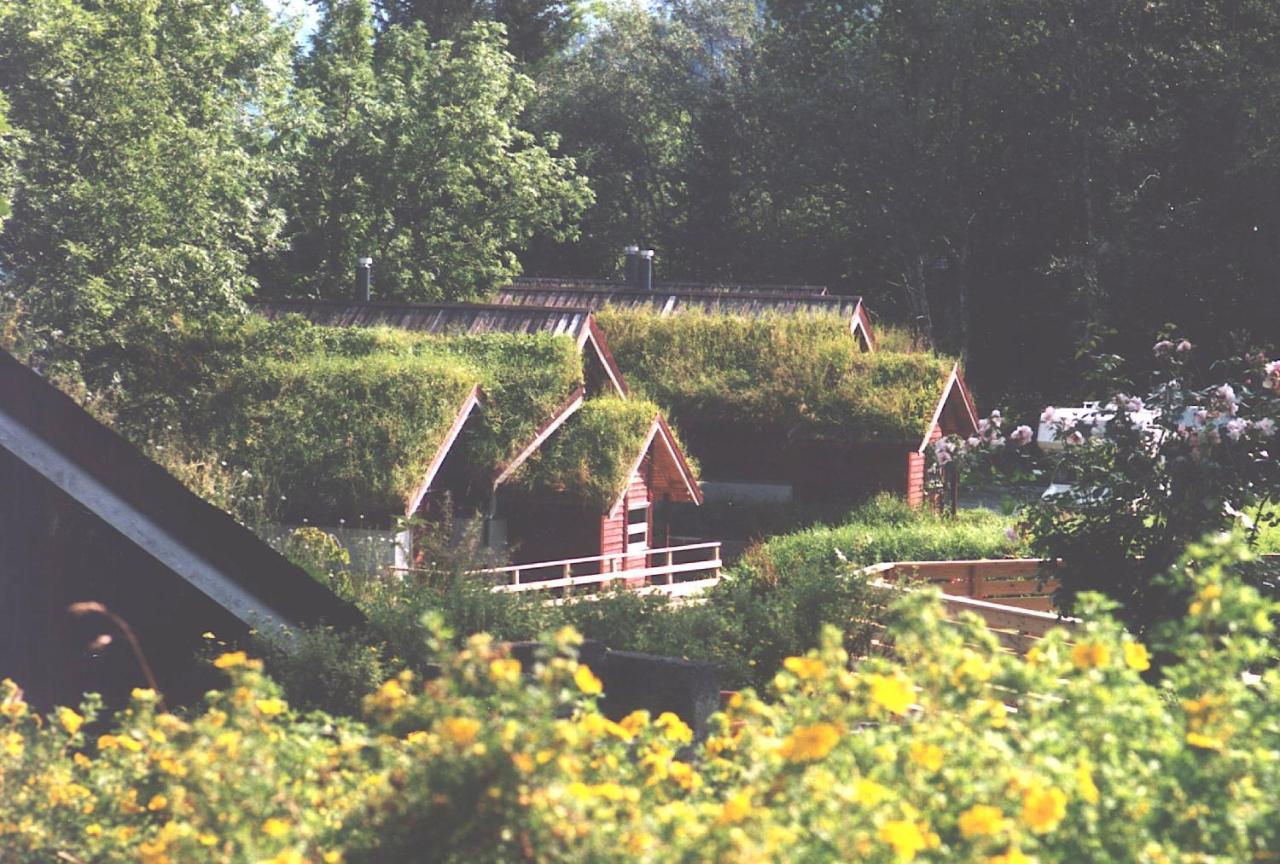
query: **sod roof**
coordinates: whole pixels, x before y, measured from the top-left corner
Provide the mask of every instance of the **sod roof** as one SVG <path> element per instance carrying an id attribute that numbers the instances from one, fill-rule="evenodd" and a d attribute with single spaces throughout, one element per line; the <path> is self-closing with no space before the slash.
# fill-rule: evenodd
<path id="1" fill-rule="evenodd" d="M 664 316 L 651 311 L 610 307 L 596 313 L 613 353 L 635 391 L 663 406 L 676 422 L 690 428 L 719 424 L 726 429 L 752 428 L 856 441 L 918 442 L 929 427 L 955 361 L 930 353 L 860 352 L 839 318 L 828 315 L 764 315 L 754 318 L 693 312 L 678 316 Z"/>
<path id="2" fill-rule="evenodd" d="M 292 323 L 277 325 L 270 355 L 229 374 L 218 388 L 200 448 L 211 446 L 265 483 L 286 519 L 330 520 L 336 517 L 378 519 L 405 512 L 461 410 L 477 386 L 484 392 L 483 419 L 467 437 L 466 463 L 488 471 L 510 457 L 582 382 L 582 362 L 575 340 L 566 336 L 497 333 L 471 336 L 437 337 L 379 328 L 330 328 Z"/>

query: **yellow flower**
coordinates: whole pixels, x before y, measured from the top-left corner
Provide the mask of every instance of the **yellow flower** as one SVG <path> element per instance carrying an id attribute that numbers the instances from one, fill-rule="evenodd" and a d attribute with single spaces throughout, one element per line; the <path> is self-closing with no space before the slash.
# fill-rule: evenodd
<path id="1" fill-rule="evenodd" d="M 916 823 L 905 820 L 889 820 L 882 825 L 878 833 L 880 840 L 892 847 L 899 861 L 910 861 L 914 859 L 917 853 L 927 848 L 928 844 L 928 839 L 926 835 Z"/>
<path id="2" fill-rule="evenodd" d="M 1214 583 L 1204 585 L 1199 594 L 1200 599 L 1205 602 L 1211 601 L 1222 596 L 1223 590 L 1221 585 Z"/>
<path id="3" fill-rule="evenodd" d="M 1065 818 L 1066 808 L 1066 795 L 1060 790 L 1053 787 L 1046 788 L 1038 785 L 1033 785 L 1024 792 L 1022 807 L 1022 821 L 1034 832 L 1041 833 L 1052 830 Z"/>
<path id="4" fill-rule="evenodd" d="M 827 670 L 825 663 L 821 660 L 816 658 L 796 657 L 789 657 L 784 660 L 784 668 L 802 680 L 811 680 L 823 677 Z"/>
<path id="5" fill-rule="evenodd" d="M 650 721 L 650 713 L 646 710 L 641 709 L 632 712 L 619 721 L 619 725 L 634 736 L 646 727 Z"/>
<path id="6" fill-rule="evenodd" d="M 149 801 L 147 805 L 147 810 L 154 812 L 165 809 L 168 805 L 168 798 L 162 794 L 155 794 Z"/>
<path id="7" fill-rule="evenodd" d="M 7 755 L 16 758 L 21 757 L 24 751 L 25 743 L 23 736 L 19 733 L 11 731 L 6 733 L 3 738 L 3 752 Z"/>
<path id="8" fill-rule="evenodd" d="M 840 738 L 840 732 L 834 725 L 827 723 L 819 723 L 814 725 L 795 729 L 782 743 L 779 752 L 786 760 L 793 762 L 815 761 L 825 758 L 837 744 Z"/>
<path id="9" fill-rule="evenodd" d="M 1101 643 L 1094 643 L 1082 642 L 1074 645 L 1071 654 L 1072 661 L 1079 669 L 1086 670 L 1092 667 L 1101 667 L 1107 665 L 1110 659 L 1109 649 Z"/>
<path id="10" fill-rule="evenodd" d="M 206 832 L 198 835 L 197 840 L 200 845 L 207 847 L 211 847 L 216 845 L 218 841 L 217 836 L 211 833 Z"/>
<path id="11" fill-rule="evenodd" d="M 579 665 L 574 673 L 574 680 L 578 687 L 584 694 L 591 695 L 597 695 L 601 693 L 603 688 L 602 682 L 593 673 L 590 668 L 584 665 Z"/>
<path id="12" fill-rule="evenodd" d="M 246 653 L 241 651 L 223 653 L 213 661 L 213 665 L 219 669 L 227 669 L 246 664 L 248 660 Z"/>
<path id="13" fill-rule="evenodd" d="M 895 714 L 901 715 L 906 713 L 914 701 L 914 692 L 910 682 L 900 675 L 888 676 L 873 674 L 868 679 L 871 685 L 870 698 L 876 704 Z"/>
<path id="14" fill-rule="evenodd" d="M 1123 647 L 1125 662 L 1129 668 L 1139 672 L 1148 670 L 1150 666 L 1149 654 L 1146 648 L 1143 644 L 1135 642 L 1125 642 Z"/>
<path id="15" fill-rule="evenodd" d="M 663 730 L 665 738 L 680 743 L 691 743 L 693 736 L 692 729 L 675 714 L 671 712 L 662 712 L 655 722 L 655 726 Z"/>
<path id="16" fill-rule="evenodd" d="M 444 719 L 440 725 L 441 737 L 459 747 L 466 746 L 475 740 L 481 727 L 480 722 L 472 718 L 462 717 L 453 717 Z"/>
<path id="17" fill-rule="evenodd" d="M 133 688 L 131 691 L 131 696 L 133 700 L 146 703 L 156 701 L 157 695 L 155 690 L 148 688 Z"/>
<path id="18" fill-rule="evenodd" d="M 103 832 L 101 825 L 94 823 L 86 826 L 85 831 L 86 836 L 93 838 L 101 836 Z"/>
<path id="19" fill-rule="evenodd" d="M 752 807 L 750 796 L 744 792 L 738 792 L 723 803 L 717 820 L 718 824 L 732 824 L 742 821 L 750 814 Z"/>
<path id="20" fill-rule="evenodd" d="M 61 707 L 58 711 L 58 719 L 60 724 L 67 733 L 71 735 L 75 735 L 84 723 L 84 718 L 75 711 L 67 707 Z"/>
<path id="21" fill-rule="evenodd" d="M 1032 859 L 1027 856 L 1015 847 L 1011 847 L 1008 851 L 1000 855 L 991 857 L 988 859 L 988 864 L 1032 864 Z"/>
<path id="22" fill-rule="evenodd" d="M 274 838 L 279 838 L 288 834 L 291 830 L 291 826 L 289 822 L 283 819 L 276 817 L 271 817 L 264 821 L 262 825 L 262 831 L 268 836 Z"/>
<path id="23" fill-rule="evenodd" d="M 255 704 L 259 712 L 267 716 L 275 716 L 284 712 L 288 705 L 282 700 L 275 698 L 267 699 L 257 700 Z"/>
<path id="24" fill-rule="evenodd" d="M 1224 742 L 1214 737 L 1197 732 L 1188 732 L 1186 736 L 1187 743 L 1194 747 L 1201 749 L 1220 751 L 1224 748 Z"/>
<path id="25" fill-rule="evenodd" d="M 996 807 L 988 805 L 976 805 L 959 814 L 958 825 L 962 835 L 966 838 L 994 835 L 1003 829 L 1005 822 L 1002 811 Z"/>
<path id="26" fill-rule="evenodd" d="M 493 682 L 501 684 L 513 684 L 519 681 L 522 668 L 520 661 L 514 658 L 501 658 L 491 661 L 489 667 L 489 676 Z"/>
<path id="27" fill-rule="evenodd" d="M 936 772 L 942 767 L 944 753 L 938 745 L 914 742 L 910 745 L 910 757 L 913 762 L 931 772 Z"/>
<path id="28" fill-rule="evenodd" d="M 534 769 L 534 761 L 532 757 L 525 753 L 515 753 L 511 758 L 514 765 L 521 773 L 526 774 L 532 773 Z"/>
<path id="29" fill-rule="evenodd" d="M 886 787 L 874 781 L 864 778 L 859 778 L 854 785 L 852 798 L 855 802 L 865 806 L 872 807 L 892 797 L 891 791 Z"/>
<path id="30" fill-rule="evenodd" d="M 1077 767 L 1075 773 L 1076 782 L 1082 798 L 1089 803 L 1097 803 L 1100 796 L 1099 791 L 1093 779 L 1088 761 L 1082 761 Z"/>

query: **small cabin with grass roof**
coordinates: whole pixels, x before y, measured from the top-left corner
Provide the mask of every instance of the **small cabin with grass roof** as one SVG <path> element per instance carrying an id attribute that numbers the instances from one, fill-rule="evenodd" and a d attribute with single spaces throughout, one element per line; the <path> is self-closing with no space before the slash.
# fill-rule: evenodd
<path id="1" fill-rule="evenodd" d="M 612 361 L 603 344 L 584 352 L 580 332 L 488 332 L 466 335 L 435 335 L 376 326 L 323 327 L 288 318 L 271 323 L 283 336 L 272 357 L 231 374 L 211 402 L 208 445 L 271 488 L 267 495 L 285 525 L 318 525 L 343 536 L 365 531 L 385 550 L 376 563 L 406 568 L 412 563 L 412 534 L 399 525 L 409 518 L 437 522 L 451 512 L 461 524 L 480 524 L 486 546 L 519 560 L 599 556 L 646 547 L 664 530 L 662 501 L 701 502 L 696 478 L 673 433 L 651 403 L 629 400 L 619 372 L 599 378 L 609 386 L 591 386 L 592 365 Z"/>
<path id="2" fill-rule="evenodd" d="M 924 501 L 925 451 L 931 441 L 949 433 L 968 437 L 977 431 L 977 413 L 957 363 L 933 353 L 863 352 L 850 342 L 841 321 L 833 316 L 760 315 L 755 317 L 694 312 L 671 317 L 645 309 L 605 308 L 597 314 L 619 364 L 637 390 L 663 407 L 678 425 L 693 452 L 699 453 L 707 498 L 722 501 L 797 501 L 851 503 L 883 490 L 901 494 L 915 505 Z"/>

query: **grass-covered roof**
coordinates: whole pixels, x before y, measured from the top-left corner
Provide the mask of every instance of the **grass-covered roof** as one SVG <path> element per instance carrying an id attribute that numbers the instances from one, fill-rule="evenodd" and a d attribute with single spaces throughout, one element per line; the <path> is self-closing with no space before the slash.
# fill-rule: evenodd
<path id="1" fill-rule="evenodd" d="M 625 489 L 631 469 L 658 413 L 658 407 L 650 402 L 636 399 L 625 400 L 615 397 L 601 397 L 589 401 L 516 472 L 512 485 L 520 491 L 536 493 L 545 491 L 568 495 L 597 510 L 607 510 Z"/>
<path id="2" fill-rule="evenodd" d="M 496 334 L 450 337 L 425 336 L 387 329 L 326 328 L 292 322 L 273 324 L 261 340 L 262 356 L 227 374 L 218 385 L 198 448 L 215 447 L 231 462 L 262 480 L 274 498 L 282 501 L 283 516 L 317 521 L 338 516 L 377 519 L 403 512 L 469 394 L 478 384 L 485 396 L 481 420 L 467 437 L 467 461 L 481 471 L 494 468 L 525 444 L 582 381 L 582 360 L 573 338 L 548 335 Z"/>
<path id="3" fill-rule="evenodd" d="M 718 423 L 861 441 L 919 441 L 927 429 L 954 362 L 931 353 L 860 352 L 840 318 L 818 315 L 748 317 L 692 313 L 665 318 L 650 311 L 607 309 L 596 314 L 614 355 L 633 389 L 662 405 L 676 422 L 692 427 Z"/>

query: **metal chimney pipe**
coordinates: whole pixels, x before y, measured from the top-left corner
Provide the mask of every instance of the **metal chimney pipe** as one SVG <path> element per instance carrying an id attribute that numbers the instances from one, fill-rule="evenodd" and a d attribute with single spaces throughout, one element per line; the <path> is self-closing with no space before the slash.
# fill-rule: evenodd
<path id="1" fill-rule="evenodd" d="M 372 268 L 373 259 L 370 257 L 363 257 L 358 260 L 358 264 L 356 278 L 357 298 L 363 302 L 369 302 L 371 298 L 371 290 Z"/>
<path id="2" fill-rule="evenodd" d="M 648 250 L 643 250 L 638 253 L 638 268 L 639 272 L 638 281 L 638 287 L 649 292 L 653 288 L 654 250 L 650 249 Z"/>
<path id="3" fill-rule="evenodd" d="M 624 248 L 625 263 L 624 266 L 624 279 L 626 284 L 630 287 L 636 287 L 638 284 L 639 270 L 638 263 L 638 256 L 640 251 L 638 245 L 629 245 Z"/>

